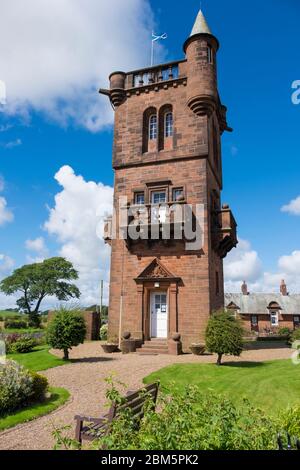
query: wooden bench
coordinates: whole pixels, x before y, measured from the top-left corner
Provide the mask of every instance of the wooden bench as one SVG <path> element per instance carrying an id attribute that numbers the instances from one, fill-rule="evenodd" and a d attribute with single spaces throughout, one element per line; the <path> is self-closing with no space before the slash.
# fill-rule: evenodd
<path id="1" fill-rule="evenodd" d="M 131 410 L 133 419 L 137 421 L 137 426 L 139 421 L 143 418 L 144 412 L 144 406 L 149 397 L 153 402 L 153 411 L 155 409 L 159 386 L 159 383 L 154 383 L 136 391 L 129 391 L 123 399 L 120 404 L 112 403 L 108 413 L 98 418 L 83 416 L 79 415 L 74 418 L 77 421 L 75 435 L 76 440 L 80 443 L 84 440 L 92 441 L 100 437 L 108 434 L 110 430 L 110 425 L 120 414 L 124 410 L 128 408 Z"/>

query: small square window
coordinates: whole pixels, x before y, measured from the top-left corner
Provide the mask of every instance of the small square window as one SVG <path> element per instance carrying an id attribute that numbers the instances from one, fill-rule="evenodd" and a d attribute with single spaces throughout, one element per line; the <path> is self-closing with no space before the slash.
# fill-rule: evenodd
<path id="1" fill-rule="evenodd" d="M 143 205 L 145 204 L 145 200 L 144 193 L 140 192 L 142 193 L 136 193 L 135 196 L 135 204 L 139 205 Z"/>
<path id="2" fill-rule="evenodd" d="M 251 324 L 254 328 L 255 327 L 258 325 L 258 319 L 257 315 L 252 315 L 251 318 Z"/>
<path id="3" fill-rule="evenodd" d="M 184 198 L 184 193 L 183 188 L 177 188 L 173 189 L 173 201 L 177 201 L 185 199 Z"/>

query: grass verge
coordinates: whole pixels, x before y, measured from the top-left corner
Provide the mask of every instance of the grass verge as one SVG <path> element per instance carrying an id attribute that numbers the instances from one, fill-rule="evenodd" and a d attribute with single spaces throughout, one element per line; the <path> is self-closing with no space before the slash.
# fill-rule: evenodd
<path id="1" fill-rule="evenodd" d="M 60 388 L 50 388 L 51 396 L 43 402 L 34 404 L 27 408 L 16 411 L 7 416 L 0 418 L 0 431 L 11 428 L 15 426 L 26 422 L 31 421 L 37 418 L 48 414 L 55 410 L 64 404 L 70 398 L 70 393 L 66 389 Z"/>

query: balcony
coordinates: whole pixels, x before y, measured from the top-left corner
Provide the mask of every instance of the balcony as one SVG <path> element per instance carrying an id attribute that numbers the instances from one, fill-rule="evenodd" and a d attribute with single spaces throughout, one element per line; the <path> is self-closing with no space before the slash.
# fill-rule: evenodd
<path id="1" fill-rule="evenodd" d="M 141 240 L 148 240 L 149 243 L 159 240 L 164 240 L 166 244 L 171 240 L 182 239 L 183 237 L 184 224 L 186 219 L 186 215 L 184 209 L 184 201 L 180 202 L 172 202 L 160 204 L 132 205 L 121 210 L 121 221 L 120 228 L 129 247 L 133 242 Z"/>
<path id="2" fill-rule="evenodd" d="M 229 206 L 225 204 L 222 208 L 217 214 L 218 221 L 217 234 L 215 246 L 218 253 L 221 258 L 225 258 L 228 253 L 238 244 L 237 233 L 237 224 L 231 210 Z"/>
<path id="3" fill-rule="evenodd" d="M 179 78 L 179 69 L 178 64 L 172 64 L 166 67 L 162 67 L 147 69 L 133 74 L 133 78 L 132 85 L 135 88 L 145 86 L 170 80 L 174 80 Z"/>

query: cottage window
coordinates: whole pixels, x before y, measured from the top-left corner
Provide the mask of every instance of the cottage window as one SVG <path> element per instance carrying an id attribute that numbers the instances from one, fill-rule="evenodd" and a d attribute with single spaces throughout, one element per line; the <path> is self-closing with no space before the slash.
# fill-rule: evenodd
<path id="1" fill-rule="evenodd" d="M 294 316 L 294 326 L 295 328 L 299 328 L 300 326 L 300 316 L 298 315 L 296 316 Z"/>
<path id="2" fill-rule="evenodd" d="M 251 326 L 254 328 L 258 326 L 258 316 L 256 315 L 252 315 L 251 318 Z"/>
<path id="3" fill-rule="evenodd" d="M 278 326 L 279 323 L 278 318 L 278 313 L 276 312 L 271 312 L 271 326 L 274 327 Z"/>

